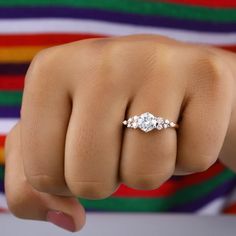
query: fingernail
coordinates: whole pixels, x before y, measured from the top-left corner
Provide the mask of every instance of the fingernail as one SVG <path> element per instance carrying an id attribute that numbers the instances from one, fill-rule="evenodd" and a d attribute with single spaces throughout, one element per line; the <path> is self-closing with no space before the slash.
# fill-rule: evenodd
<path id="1" fill-rule="evenodd" d="M 75 233 L 76 229 L 74 221 L 72 217 L 62 212 L 58 211 L 52 211 L 54 210 L 47 212 L 47 221 L 53 223 L 53 224 L 58 226 L 64 229 Z"/>

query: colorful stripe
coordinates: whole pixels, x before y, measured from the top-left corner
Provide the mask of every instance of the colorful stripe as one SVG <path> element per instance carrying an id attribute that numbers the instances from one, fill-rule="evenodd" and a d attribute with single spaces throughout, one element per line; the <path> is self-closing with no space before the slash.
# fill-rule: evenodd
<path id="1" fill-rule="evenodd" d="M 4 47 L 8 48 L 16 46 L 40 46 L 49 47 L 55 45 L 63 44 L 68 43 L 74 41 L 92 38 L 96 38 L 107 37 L 104 35 L 95 34 L 91 34 L 73 33 L 75 34 L 69 33 L 64 33 L 56 34 L 58 33 L 37 34 L 30 34 L 26 33 L 28 34 L 5 34 L 0 36 L 0 47 Z M 230 51 L 235 51 L 236 53 L 236 43 L 235 41 L 235 45 L 217 45 L 217 46 Z M 1 76 L 0 79 L 1 81 Z"/>
<path id="2" fill-rule="evenodd" d="M 0 66 L 0 74 L 5 75 L 24 75 L 26 73 L 29 66 L 29 63 L 20 64 L 18 63 L 1 63 Z"/>
<path id="3" fill-rule="evenodd" d="M 0 181 L 0 192 L 5 192 L 4 183 L 5 182 Z"/>
<path id="4" fill-rule="evenodd" d="M 224 211 L 224 213 L 229 214 L 236 214 L 236 203 L 233 204 L 227 207 Z"/>
<path id="5" fill-rule="evenodd" d="M 224 196 L 220 196 L 222 197 L 217 198 L 214 200 L 205 205 L 201 206 L 195 213 L 199 215 L 215 215 L 222 211 L 223 210 L 225 206 L 225 202 L 228 196 L 226 195 Z"/>
<path id="6" fill-rule="evenodd" d="M 0 91 L 0 107 L 3 106 L 19 106 L 18 109 L 19 109 L 21 104 L 22 98 L 22 92 L 16 91 Z M 1 112 L 0 115 L 1 117 Z"/>
<path id="7" fill-rule="evenodd" d="M 176 206 L 170 209 L 171 212 L 180 212 L 178 211 L 187 212 L 194 212 L 198 210 L 202 205 L 205 205 L 223 195 L 223 196 L 228 194 L 228 193 L 232 191 L 236 185 L 236 180 L 234 177 L 233 179 L 228 181 L 223 184 L 218 186 L 215 190 L 210 192 L 209 194 L 198 199 L 194 201 L 191 201 L 186 204 L 187 203 L 177 206 Z"/>
<path id="8" fill-rule="evenodd" d="M 91 34 L 84 34 L 80 33 L 74 34 L 76 33 L 68 34 L 64 33 L 58 34 L 47 33 L 49 34 L 30 34 L 22 35 L 24 34 L 9 35 L 5 34 L 0 36 L 0 47 L 5 46 L 3 47 L 16 46 L 50 46 L 68 43 L 74 41 L 92 38 L 96 38 L 105 37 L 105 35 Z"/>
<path id="9" fill-rule="evenodd" d="M 53 18 L 47 19 L 43 18 L 41 19 L 35 19 L 3 20 L 0 21 L 0 34 L 18 34 L 20 29 L 21 34 L 44 33 L 77 33 L 88 34 L 93 33 L 101 35 L 113 36 L 117 36 L 135 34 L 158 34 L 174 38 L 178 40 L 189 42 L 201 43 L 219 45 L 234 45 L 236 41 L 236 32 L 228 33 L 226 38 L 224 33 L 217 33 L 199 32 L 183 30 L 179 29 L 180 30 L 166 28 L 147 26 L 140 26 L 129 24 L 114 23 L 102 21 L 98 21 L 89 19 L 59 19 Z"/>
<path id="10" fill-rule="evenodd" d="M 196 6 L 209 7 L 226 8 L 236 8 L 236 4 L 235 0 L 212 0 L 208 1 L 200 0 L 164 0 L 171 3 L 174 3 L 183 4 Z"/>
<path id="11" fill-rule="evenodd" d="M 0 7 L 22 7 L 29 6 L 33 7 L 46 6 L 55 6 L 81 8 L 92 8 L 111 11 L 115 11 L 127 13 L 131 14 L 150 15 L 170 16 L 179 19 L 183 18 L 188 19 L 203 20 L 208 21 L 225 22 L 236 21 L 236 9 L 224 9 L 200 7 L 176 4 L 164 2 L 153 2 L 126 0 L 108 0 L 82 0 L 78 1 L 70 0 L 57 0 L 55 3 L 50 0 L 14 0 L 10 1 L 0 0 Z"/>
<path id="12" fill-rule="evenodd" d="M 6 135 L 18 121 L 18 119 L 11 118 L 3 119 L 0 118 L 0 135 Z"/>
<path id="13" fill-rule="evenodd" d="M 4 155 L 4 151 L 3 147 L 0 147 L 0 165 L 6 164 L 5 163 Z"/>
<path id="14" fill-rule="evenodd" d="M 23 90 L 24 84 L 24 76 L 10 76 L 6 75 L 2 76 L 0 74 L 0 105 L 3 104 L 3 105 L 8 103 L 5 101 L 9 99 L 12 100 L 12 93 L 10 97 L 10 94 L 6 94 L 6 92 L 10 91 Z M 20 97 L 16 96 L 18 97 L 16 103 L 11 103 L 16 105 L 20 103 L 22 98 L 18 99 Z M 7 96 L 10 98 L 8 98 L 4 97 Z M 1 96 L 1 95 L 3 95 L 2 99 Z M 13 99 L 14 101 L 16 100 L 14 99 Z M 14 94 L 13 96 L 15 97 Z M 5 95 L 4 93 L 5 92 Z"/>
<path id="15" fill-rule="evenodd" d="M 4 174 L 5 171 L 4 166 L 2 165 L 0 165 L 0 179 L 1 181 L 4 177 L 5 172 Z"/>
<path id="16" fill-rule="evenodd" d="M 8 48 L 0 47 L 0 62 L 7 63 L 11 62 L 12 63 L 22 63 L 31 61 L 35 54 L 44 49 L 46 47 L 39 46 L 37 47 L 14 47 Z"/>
<path id="17" fill-rule="evenodd" d="M 228 170 L 225 171 L 211 179 L 204 182 L 196 186 L 194 185 L 180 190 L 173 194 L 168 197 L 158 198 L 122 198 L 112 197 L 108 199 L 92 201 L 91 200 L 81 199 L 80 200 L 86 208 L 91 210 L 98 209 L 96 210 L 121 211 L 132 211 L 145 212 L 152 211 L 150 212 L 163 211 L 168 211 L 175 206 L 179 206 L 191 202 L 204 196 L 205 197 L 218 188 L 218 186 L 223 185 L 229 181 L 235 179 L 235 174 Z M 235 182 L 231 187 L 232 189 L 235 185 Z"/>
<path id="18" fill-rule="evenodd" d="M 19 118 L 20 116 L 20 107 L 12 106 L 11 107 L 5 106 L 0 106 L 0 118 Z"/>

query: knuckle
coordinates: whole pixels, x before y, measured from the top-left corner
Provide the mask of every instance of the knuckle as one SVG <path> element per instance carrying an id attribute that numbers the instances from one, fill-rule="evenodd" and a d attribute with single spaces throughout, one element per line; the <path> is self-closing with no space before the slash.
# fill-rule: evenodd
<path id="1" fill-rule="evenodd" d="M 50 67 L 48 63 L 47 63 L 49 59 L 51 56 L 52 49 L 51 48 L 49 49 L 44 49 L 37 53 L 34 57 L 30 65 L 30 72 L 35 73 L 42 73 L 42 69 L 48 69 Z"/>
<path id="2" fill-rule="evenodd" d="M 229 77 L 229 69 L 227 65 L 221 57 L 215 53 L 210 51 L 205 51 L 201 56 L 199 60 L 200 62 L 200 67 L 199 71 L 202 70 L 205 76 L 205 78 L 207 77 L 209 82 L 210 81 L 213 82 L 215 84 L 220 83 L 224 81 L 226 76 Z"/>
<path id="3" fill-rule="evenodd" d="M 74 196 L 90 199 L 103 199 L 108 197 L 114 192 L 116 188 L 110 184 L 104 182 L 88 181 L 70 181 L 70 184 L 68 184 L 70 190 Z"/>
<path id="4" fill-rule="evenodd" d="M 153 174 L 147 173 L 149 174 L 139 173 L 128 173 L 125 175 L 124 173 L 123 176 L 122 181 L 129 187 L 141 190 L 151 190 L 155 189 L 159 187 L 172 176 L 174 171 L 173 168 L 166 168 L 165 170 L 161 170 L 158 174 L 158 172 Z"/>
<path id="5" fill-rule="evenodd" d="M 63 181 L 57 179 L 47 175 L 43 174 L 39 174 L 37 175 L 33 175 L 27 176 L 28 181 L 34 189 L 35 189 L 40 192 L 51 193 L 56 194 L 60 194 L 60 195 L 64 193 L 66 187 L 64 183 L 63 185 Z"/>
<path id="6" fill-rule="evenodd" d="M 221 57 L 216 53 L 208 49 L 201 50 L 197 49 L 197 50 L 192 51 L 192 58 L 187 65 L 187 70 L 193 75 L 188 77 L 188 80 L 190 77 L 191 83 L 190 81 L 191 86 L 189 91 L 196 91 L 204 93 L 211 98 L 218 99 L 218 98 L 231 99 L 233 91 L 234 80 L 229 66 L 222 57 Z"/>
<path id="7" fill-rule="evenodd" d="M 25 87 L 32 84 L 32 86 L 34 86 L 36 80 L 37 86 L 43 85 L 41 86 L 45 86 L 50 80 L 54 78 L 52 68 L 59 68 L 59 66 L 55 67 L 55 63 L 58 63 L 57 57 L 60 46 L 56 47 L 53 47 L 45 49 L 42 50 L 35 55 L 30 65 L 26 74 L 25 83 Z"/>
<path id="8" fill-rule="evenodd" d="M 195 158 L 193 157 L 191 161 L 187 162 L 181 164 L 181 169 L 185 170 L 192 173 L 204 172 L 205 171 L 209 168 L 215 163 L 216 159 L 211 156 L 207 155 L 201 155 L 201 157 Z M 192 161 L 195 160 L 197 161 Z"/>

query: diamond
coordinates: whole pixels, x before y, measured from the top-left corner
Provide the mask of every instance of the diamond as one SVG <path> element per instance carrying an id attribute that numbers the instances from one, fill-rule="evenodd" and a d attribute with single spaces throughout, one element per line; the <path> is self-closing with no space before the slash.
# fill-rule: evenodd
<path id="1" fill-rule="evenodd" d="M 138 123 L 134 121 L 131 125 L 132 128 L 136 129 L 138 127 Z"/>
<path id="2" fill-rule="evenodd" d="M 138 116 L 134 116 L 133 119 L 135 121 L 137 121 L 139 117 Z"/>
<path id="3" fill-rule="evenodd" d="M 156 126 L 157 122 L 155 116 L 148 112 L 141 114 L 138 118 L 137 123 L 138 121 L 138 127 L 145 132 L 148 132 L 152 130 L 157 127 Z"/>
<path id="4" fill-rule="evenodd" d="M 159 124 L 163 124 L 164 122 L 163 118 L 159 117 L 156 117 L 157 123 Z"/>
<path id="5" fill-rule="evenodd" d="M 124 122 L 123 120 L 123 124 L 126 125 L 129 123 L 125 120 Z"/>
<path id="6" fill-rule="evenodd" d="M 131 118 L 130 118 L 128 119 L 128 123 L 130 123 L 134 120 Z"/>
<path id="7" fill-rule="evenodd" d="M 170 122 L 167 118 L 165 121 L 166 124 L 169 124 Z"/>

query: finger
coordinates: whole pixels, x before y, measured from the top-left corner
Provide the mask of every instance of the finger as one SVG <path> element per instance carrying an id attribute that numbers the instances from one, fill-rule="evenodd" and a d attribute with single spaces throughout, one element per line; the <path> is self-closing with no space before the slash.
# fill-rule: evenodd
<path id="1" fill-rule="evenodd" d="M 53 193 L 59 195 L 71 195 L 66 185 L 64 177 L 64 151 L 65 139 L 70 113 L 70 101 L 62 80 L 53 67 L 53 62 L 55 55 L 54 49 L 50 49 L 50 53 L 44 51 L 35 58 L 27 74 L 26 84 L 25 88 L 21 113 L 22 122 L 21 123 L 21 130 L 24 162 L 25 172 L 29 182 L 38 190 L 44 192 Z"/>
<path id="2" fill-rule="evenodd" d="M 120 173 L 122 181 L 128 186 L 139 189 L 154 189 L 158 187 L 169 178 L 173 174 L 175 166 L 177 140 L 176 139 L 176 131 L 172 128 L 167 128 L 159 131 L 156 129 L 147 133 L 139 130 L 125 129 L 123 143 Z M 137 94 L 132 103 L 128 112 L 127 117 L 131 117 L 135 115 L 139 115 L 145 111 L 149 111 L 154 115 L 163 117 L 175 122 L 177 121 L 182 100 L 182 96 L 177 88 L 173 93 L 173 86 L 170 80 L 167 77 L 165 83 L 160 83 L 159 87 L 153 86 L 151 85 Z"/>
<path id="3" fill-rule="evenodd" d="M 231 75 L 226 71 L 222 69 L 217 58 L 214 57 L 207 60 L 203 58 L 204 65 L 201 64 L 197 69 L 198 71 L 197 78 L 192 80 L 193 82 L 190 86 L 190 91 L 191 91 L 182 115 L 182 119 L 178 133 L 178 147 L 177 168 L 186 172 L 200 172 L 207 169 L 216 161 L 223 144 L 229 122 L 232 105 L 232 96 Z"/>
<path id="4" fill-rule="evenodd" d="M 20 126 L 19 122 L 12 130 L 8 136 L 6 142 L 6 163 L 5 186 L 7 201 L 11 212 L 16 216 L 20 218 L 38 220 L 49 221 L 61 227 L 70 231 L 77 231 L 81 229 L 85 222 L 85 213 L 83 208 L 79 202 L 75 198 L 61 197 L 39 192 L 32 188 L 30 184 L 27 181 L 24 172 L 21 148 L 20 143 L 20 137 L 19 132 Z"/>
<path id="5" fill-rule="evenodd" d="M 86 93 L 80 90 L 78 90 L 73 99 L 73 108 L 67 135 L 65 155 L 65 175 L 67 184 L 74 195 L 86 198 L 104 198 L 112 194 L 118 186 L 118 172 L 120 152 L 122 133 L 122 127 L 120 121 L 123 119 L 126 107 L 125 102 L 120 97 L 120 91 L 116 90 L 106 82 L 101 82 L 101 85 L 97 84 L 86 90 Z"/>

